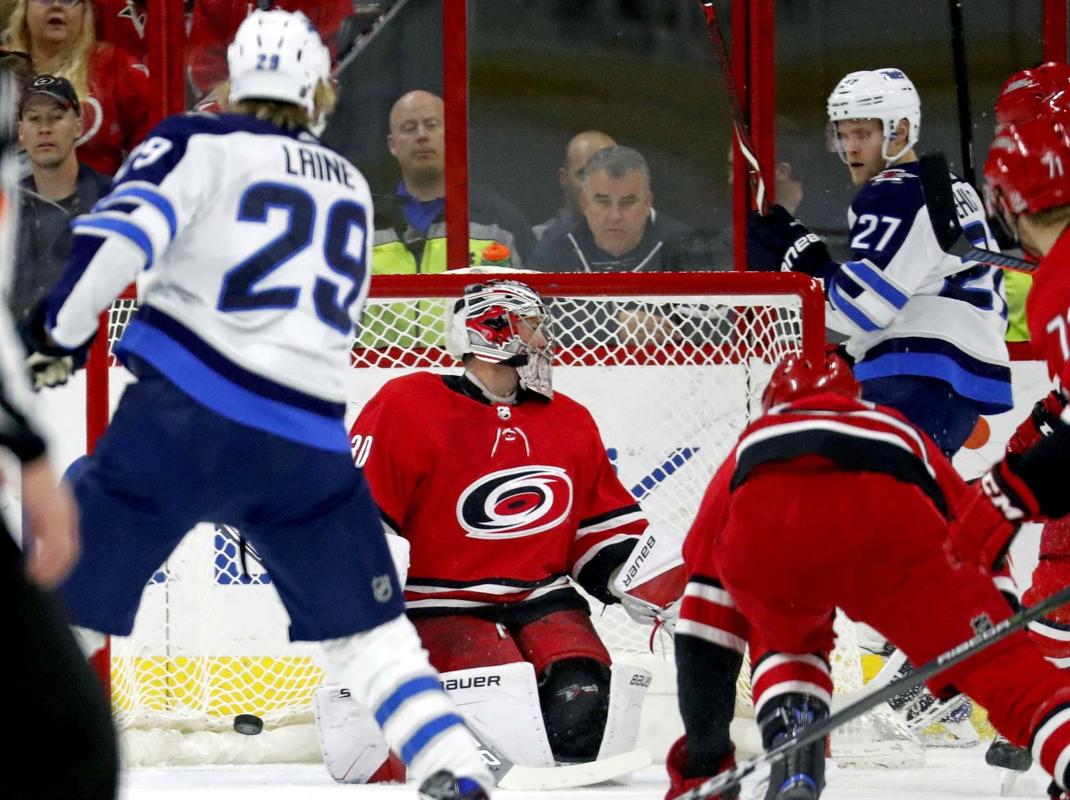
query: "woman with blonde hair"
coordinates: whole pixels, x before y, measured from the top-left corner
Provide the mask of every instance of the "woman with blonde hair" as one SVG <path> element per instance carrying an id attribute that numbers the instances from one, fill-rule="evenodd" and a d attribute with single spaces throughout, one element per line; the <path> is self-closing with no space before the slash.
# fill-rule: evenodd
<path id="1" fill-rule="evenodd" d="M 150 126 L 146 100 L 149 90 L 147 71 L 127 54 L 113 45 L 96 41 L 93 4 L 84 0 L 17 0 L 3 38 L 8 48 L 25 52 L 31 56 L 35 72 L 60 76 L 70 81 L 77 91 L 83 109 L 83 130 L 78 142 L 77 159 L 100 172 L 111 175 L 116 172 L 126 154 L 143 139 Z"/>

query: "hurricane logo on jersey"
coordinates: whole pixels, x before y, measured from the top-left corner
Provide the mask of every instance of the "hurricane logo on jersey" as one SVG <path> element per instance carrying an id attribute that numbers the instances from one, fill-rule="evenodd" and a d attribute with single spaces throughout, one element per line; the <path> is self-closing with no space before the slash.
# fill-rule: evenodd
<path id="1" fill-rule="evenodd" d="M 502 470 L 481 477 L 461 493 L 456 506 L 457 518 L 467 537 L 479 539 L 509 539 L 534 535 L 553 528 L 567 518 L 571 511 L 573 502 L 573 485 L 567 473 L 561 468 L 542 465 L 533 465 Z"/>

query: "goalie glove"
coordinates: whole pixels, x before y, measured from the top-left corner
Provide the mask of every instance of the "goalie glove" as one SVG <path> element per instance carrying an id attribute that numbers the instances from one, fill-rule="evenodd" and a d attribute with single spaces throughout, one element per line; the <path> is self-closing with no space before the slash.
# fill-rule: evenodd
<path id="1" fill-rule="evenodd" d="M 949 528 L 950 548 L 963 560 L 985 567 L 993 567 L 1001 563 L 1021 523 L 1039 515 L 1038 503 L 1032 492 L 1014 472 L 1005 460 L 1001 460 L 971 486 L 960 502 Z"/>
<path id="2" fill-rule="evenodd" d="M 1007 444 L 1006 452 L 1020 454 L 1029 449 L 1042 439 L 1053 434 L 1056 425 L 1061 423 L 1061 415 L 1066 406 L 1066 401 L 1060 391 L 1053 390 L 1034 405 L 1029 416 L 1017 428 Z"/>
<path id="3" fill-rule="evenodd" d="M 766 216 L 752 211 L 748 218 L 747 236 L 748 248 L 748 260 L 755 269 L 776 269 L 801 272 L 814 277 L 827 280 L 839 265 L 832 259 L 825 243 L 819 237 L 812 233 L 780 205 L 773 205 Z"/>

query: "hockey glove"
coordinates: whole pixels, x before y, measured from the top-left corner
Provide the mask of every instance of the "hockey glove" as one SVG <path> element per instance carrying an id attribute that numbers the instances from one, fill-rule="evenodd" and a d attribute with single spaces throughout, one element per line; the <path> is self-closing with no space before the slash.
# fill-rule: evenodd
<path id="1" fill-rule="evenodd" d="M 1066 401 L 1060 391 L 1053 390 L 1035 404 L 1028 418 L 1019 425 L 1007 444 L 1006 452 L 1020 454 L 1034 446 L 1037 442 L 1053 433 L 1056 425 L 1060 423 L 1060 416 L 1066 406 Z"/>
<path id="2" fill-rule="evenodd" d="M 35 390 L 65 384 L 74 370 L 83 366 L 88 358 L 88 352 L 92 337 L 81 346 L 72 350 L 57 346 L 48 334 L 46 326 L 46 301 L 42 300 L 29 310 L 18 325 L 18 332 L 29 354 L 27 361 Z"/>
<path id="3" fill-rule="evenodd" d="M 1001 460 L 971 486 L 960 502 L 949 528 L 950 547 L 963 560 L 986 567 L 993 567 L 1001 563 L 1021 523 L 1039 515 L 1038 504 L 1033 494 L 1005 461 Z"/>
<path id="4" fill-rule="evenodd" d="M 748 262 L 752 269 L 778 269 L 782 271 L 796 271 L 827 280 L 837 267 L 823 241 L 812 233 L 780 205 L 773 205 L 766 216 L 753 211 L 748 218 Z"/>

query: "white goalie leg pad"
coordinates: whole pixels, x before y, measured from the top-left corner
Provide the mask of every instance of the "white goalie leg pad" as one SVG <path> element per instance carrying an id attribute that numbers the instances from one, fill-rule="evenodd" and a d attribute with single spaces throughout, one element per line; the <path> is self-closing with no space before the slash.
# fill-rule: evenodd
<path id="1" fill-rule="evenodd" d="M 652 681 L 652 674 L 647 670 L 629 665 L 614 663 L 611 667 L 608 714 L 605 728 L 599 750 L 597 760 L 602 760 L 634 750 L 637 744 L 641 711 L 647 691 Z"/>
<path id="2" fill-rule="evenodd" d="M 328 674 L 333 681 L 349 688 L 356 701 L 368 707 L 382 729 L 385 740 L 408 766 L 410 775 L 420 782 L 442 769 L 477 780 L 486 787 L 493 786 L 493 780 L 466 725 L 439 683 L 439 676 L 431 666 L 413 624 L 403 615 L 369 631 L 351 636 L 321 642 L 328 661 Z"/>
<path id="3" fill-rule="evenodd" d="M 389 758 L 389 747 L 370 709 L 356 701 L 348 688 L 337 686 L 324 686 L 316 691 L 314 698 L 315 723 L 325 764 L 331 777 L 342 783 L 365 783 Z"/>
<path id="4" fill-rule="evenodd" d="M 548 739 L 539 701 L 537 684 L 533 666 L 526 661 L 497 666 L 473 668 L 442 673 L 441 678 L 443 686 L 468 724 L 512 762 L 519 765 L 533 767 L 552 767 L 555 763 Z"/>

